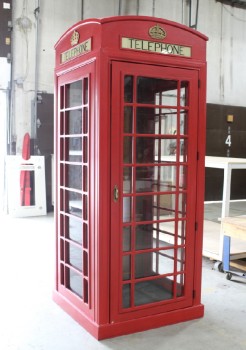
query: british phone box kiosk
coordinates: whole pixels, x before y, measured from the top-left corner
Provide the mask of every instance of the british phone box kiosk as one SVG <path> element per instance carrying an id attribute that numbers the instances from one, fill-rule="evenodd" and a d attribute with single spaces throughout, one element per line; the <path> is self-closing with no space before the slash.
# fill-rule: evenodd
<path id="1" fill-rule="evenodd" d="M 136 16 L 116 17 L 81 21 L 65 32 L 56 45 L 56 67 L 55 71 L 56 97 L 56 149 L 55 153 L 56 183 L 56 207 L 55 211 L 57 243 L 56 282 L 54 300 L 97 339 L 107 338 L 203 317 L 204 309 L 201 300 L 201 278 L 205 141 L 206 37 L 194 30 L 179 24 L 158 18 Z"/>

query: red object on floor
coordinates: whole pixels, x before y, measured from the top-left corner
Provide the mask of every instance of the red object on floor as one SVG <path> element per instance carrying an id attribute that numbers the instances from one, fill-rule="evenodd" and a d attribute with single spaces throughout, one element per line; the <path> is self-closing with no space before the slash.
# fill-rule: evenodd
<path id="1" fill-rule="evenodd" d="M 20 177 L 20 190 L 21 206 L 30 206 L 31 202 L 31 196 L 30 175 L 30 171 L 28 170 L 21 170 Z M 22 152 L 22 158 L 27 161 L 30 157 L 30 136 L 27 132 L 24 136 Z"/>

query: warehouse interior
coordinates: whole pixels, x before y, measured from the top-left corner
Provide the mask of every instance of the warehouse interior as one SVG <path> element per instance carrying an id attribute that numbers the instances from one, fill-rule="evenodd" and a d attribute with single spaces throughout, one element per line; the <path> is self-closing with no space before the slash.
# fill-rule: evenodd
<path id="1" fill-rule="evenodd" d="M 246 280 L 246 230 L 240 226 L 245 217 L 246 201 L 245 173 L 246 167 L 246 112 L 245 97 L 246 71 L 245 66 L 246 0 L 175 0 L 171 2 L 167 0 L 77 0 L 70 1 L 45 0 L 0 0 L 0 126 L 1 134 L 0 155 L 0 215 L 2 224 L 1 237 L 0 269 L 3 282 L 0 293 L 1 314 L 0 345 L 2 349 L 22 350 L 35 349 L 130 349 L 134 348 L 173 349 L 187 348 L 202 349 L 245 349 L 246 337 L 244 329 L 246 306 L 245 296 Z M 206 140 L 204 205 L 201 300 L 205 310 L 202 318 L 136 333 L 99 341 L 94 338 L 51 299 L 55 283 L 55 222 L 56 190 L 54 160 L 56 132 L 54 123 L 55 81 L 55 46 L 63 34 L 78 21 L 94 18 L 105 18 L 115 16 L 148 16 L 165 19 L 188 27 L 207 37 Z M 29 182 L 35 191 L 24 204 L 20 200 L 20 174 L 24 169 L 30 172 Z M 237 237 L 228 242 L 223 239 L 223 231 L 227 226 Z M 228 260 L 223 260 L 229 249 L 229 268 L 225 268 Z"/>

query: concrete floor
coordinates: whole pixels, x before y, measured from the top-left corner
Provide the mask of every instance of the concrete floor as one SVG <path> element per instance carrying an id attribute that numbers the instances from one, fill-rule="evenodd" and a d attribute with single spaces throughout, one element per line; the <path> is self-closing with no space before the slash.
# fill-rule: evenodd
<path id="1" fill-rule="evenodd" d="M 52 301 L 52 292 L 54 280 L 54 224 L 52 215 L 36 218 L 12 218 L 2 214 L 1 218 L 0 271 L 1 280 L 0 297 L 0 350 L 99 350 L 103 349 L 122 350 L 138 349 L 145 350 L 169 350 L 192 349 L 235 350 L 246 349 L 246 334 L 245 330 L 246 318 L 246 280 L 238 277 L 231 281 L 227 281 L 224 274 L 213 269 L 214 265 L 209 259 L 203 257 L 203 272 L 202 301 L 205 306 L 205 316 L 201 319 L 134 334 L 106 340 L 98 342 Z"/>

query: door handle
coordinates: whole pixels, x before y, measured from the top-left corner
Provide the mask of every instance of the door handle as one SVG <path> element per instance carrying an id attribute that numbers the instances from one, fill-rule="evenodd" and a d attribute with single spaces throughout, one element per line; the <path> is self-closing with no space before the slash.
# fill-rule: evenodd
<path id="1" fill-rule="evenodd" d="M 113 192 L 114 202 L 117 202 L 119 198 L 119 190 L 117 185 L 115 185 L 114 188 Z"/>

